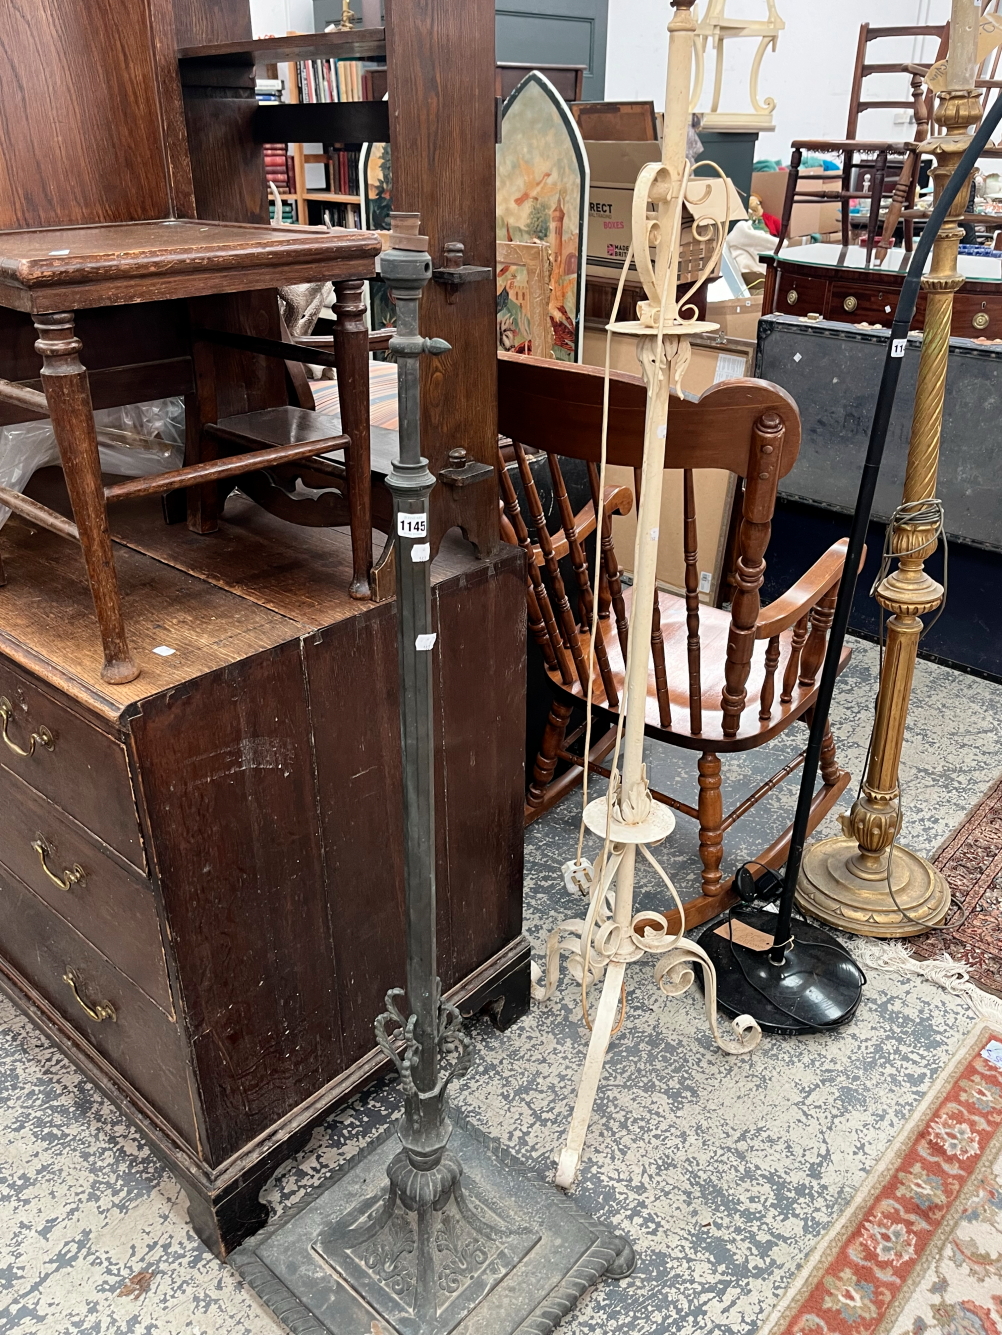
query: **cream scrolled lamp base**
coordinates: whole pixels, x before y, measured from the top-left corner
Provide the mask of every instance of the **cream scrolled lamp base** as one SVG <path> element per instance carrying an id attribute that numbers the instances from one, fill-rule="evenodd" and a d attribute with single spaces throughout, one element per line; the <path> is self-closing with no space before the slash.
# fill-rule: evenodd
<path id="1" fill-rule="evenodd" d="M 716 1014 L 716 977 L 714 967 L 700 945 L 684 938 L 684 929 L 671 934 L 664 914 L 648 910 L 632 914 L 632 889 L 638 848 L 668 885 L 684 923 L 684 912 L 674 888 L 647 848 L 662 842 L 673 830 L 676 821 L 669 808 L 651 800 L 647 818 L 631 825 L 609 815 L 609 801 L 604 797 L 590 803 L 583 814 L 587 827 L 606 842 L 594 873 L 593 890 L 587 919 L 563 924 L 550 937 L 547 964 L 548 988 L 556 978 L 560 953 L 569 953 L 569 972 L 580 981 L 603 983 L 566 1143 L 559 1156 L 555 1179 L 557 1186 L 570 1190 L 578 1171 L 600 1077 L 618 1013 L 625 1012 L 625 974 L 627 966 L 649 955 L 658 957 L 653 980 L 667 996 L 683 995 L 695 980 L 694 965 L 702 968 L 707 1019 L 715 1040 L 724 1051 L 735 1055 L 753 1050 L 761 1038 L 761 1031 L 749 1015 L 730 1021 L 735 1038 L 721 1036 Z"/>

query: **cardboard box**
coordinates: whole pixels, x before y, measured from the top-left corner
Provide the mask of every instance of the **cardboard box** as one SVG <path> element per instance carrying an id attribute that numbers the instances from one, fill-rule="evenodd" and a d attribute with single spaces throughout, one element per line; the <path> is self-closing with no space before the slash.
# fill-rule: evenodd
<path id="1" fill-rule="evenodd" d="M 645 163 L 661 161 L 660 145 L 650 142 L 585 141 L 590 167 L 590 188 L 586 276 L 618 278 L 631 243 L 633 194 L 637 176 Z M 744 207 L 732 184 L 717 176 L 698 179 L 710 189 L 705 209 L 721 219 L 747 217 Z M 701 241 L 693 238 L 691 228 L 683 224 L 679 282 L 684 283 L 695 281 L 715 247 L 712 239 Z M 639 281 L 634 264 L 630 274 Z"/>
<path id="2" fill-rule="evenodd" d="M 804 202 L 795 204 L 791 213 L 790 236 L 795 237 L 835 231 L 840 226 L 840 204 L 836 201 L 814 203 Z M 757 172 L 752 174 L 751 193 L 759 198 L 766 213 L 781 219 L 789 174 L 785 171 L 777 172 Z M 798 193 L 810 193 L 838 188 L 841 182 L 841 172 L 826 172 L 819 168 L 807 168 L 799 172 Z"/>
<path id="3" fill-rule="evenodd" d="M 719 325 L 722 333 L 728 337 L 755 341 L 757 337 L 757 326 L 762 313 L 762 293 L 745 298 L 733 298 L 723 301 L 708 303 L 706 319 Z"/>

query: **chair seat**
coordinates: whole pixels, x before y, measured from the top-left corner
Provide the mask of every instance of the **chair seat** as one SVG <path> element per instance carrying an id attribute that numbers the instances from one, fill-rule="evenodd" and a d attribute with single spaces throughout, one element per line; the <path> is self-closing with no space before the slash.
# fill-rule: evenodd
<path id="1" fill-rule="evenodd" d="M 756 642 L 746 687 L 747 697 L 737 736 L 723 737 L 721 699 L 728 637 L 731 621 L 730 612 L 704 605 L 700 606 L 702 728 L 698 735 L 690 732 L 686 611 L 684 598 L 661 590 L 659 594 L 666 669 L 671 707 L 672 729 L 661 729 L 653 662 L 649 667 L 646 710 L 646 733 L 659 740 L 695 750 L 711 749 L 723 754 L 756 748 L 784 730 L 792 720 L 809 708 L 817 695 L 817 684 L 805 688 L 795 683 L 790 703 L 780 703 L 783 678 L 790 654 L 793 631 L 789 630 L 780 635 L 780 657 L 775 676 L 775 693 L 769 720 L 758 719 L 765 668 L 766 640 Z M 615 625 L 611 618 L 599 622 L 616 688 L 622 698 L 625 670 Z M 580 701 L 586 696 L 579 682 L 562 684 L 559 671 L 548 671 L 554 687 Z M 606 694 L 596 665 L 592 698 L 598 707 L 607 707 Z M 851 659 L 851 647 L 844 646 L 840 657 L 839 674 Z M 583 633 L 577 636 L 587 662 L 589 635 Z M 633 589 L 624 589 L 624 601 L 629 616 Z"/>

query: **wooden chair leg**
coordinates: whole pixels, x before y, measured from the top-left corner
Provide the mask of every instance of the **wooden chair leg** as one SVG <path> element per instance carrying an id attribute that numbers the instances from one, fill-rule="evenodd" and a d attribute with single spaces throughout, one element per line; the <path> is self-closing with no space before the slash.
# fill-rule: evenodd
<path id="1" fill-rule="evenodd" d="M 830 725 L 830 719 L 826 723 L 820 756 L 820 771 L 825 786 L 831 788 L 836 784 L 842 772 L 837 764 L 836 748 Z"/>
<path id="2" fill-rule="evenodd" d="M 370 579 L 373 560 L 370 465 L 370 429 L 368 332 L 365 321 L 364 284 L 361 280 L 335 283 L 335 300 L 333 308 L 336 319 L 333 337 L 342 428 L 352 441 L 346 452 L 353 568 L 350 597 L 361 600 L 371 598 Z"/>
<path id="3" fill-rule="evenodd" d="M 702 893 L 707 896 L 717 896 L 721 891 L 722 875 L 720 870 L 723 854 L 723 814 L 721 788 L 721 763 L 718 755 L 712 752 L 703 752 L 698 762 L 699 778 L 699 792 L 698 805 L 700 856 L 702 864 Z"/>
<path id="4" fill-rule="evenodd" d="M 563 744 L 568 722 L 571 716 L 572 707 L 554 699 L 543 736 L 541 747 L 533 769 L 533 777 L 527 793 L 526 804 L 529 809 L 539 809 L 546 799 L 546 789 L 553 777 L 557 761 L 557 752 Z"/>
<path id="5" fill-rule="evenodd" d="M 53 313 L 34 316 L 34 323 L 40 337 L 34 346 L 43 359 L 41 378 L 80 539 L 103 644 L 104 662 L 101 672 L 102 680 L 114 684 L 128 683 L 140 674 L 130 654 L 125 631 L 101 475 L 99 452 L 87 371 L 78 358 L 82 344 L 75 335 L 73 313 Z"/>
<path id="6" fill-rule="evenodd" d="M 781 250 L 788 236 L 797 189 L 802 152 L 799 148 L 793 148 L 786 184 L 786 188 L 781 219 L 781 227 L 776 246 L 776 254 Z"/>

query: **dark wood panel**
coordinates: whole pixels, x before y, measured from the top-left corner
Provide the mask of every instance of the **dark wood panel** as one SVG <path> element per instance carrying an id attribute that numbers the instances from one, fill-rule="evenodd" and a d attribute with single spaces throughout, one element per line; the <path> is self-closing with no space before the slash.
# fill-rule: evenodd
<path id="1" fill-rule="evenodd" d="M 264 224 L 269 222 L 268 200 L 262 145 L 255 142 L 250 128 L 258 106 L 250 90 L 243 88 L 242 81 L 228 96 L 222 87 L 184 87 L 184 99 L 186 126 L 191 155 L 197 217 L 210 219 Z"/>
<path id="2" fill-rule="evenodd" d="M 525 594 L 521 552 L 507 547 L 497 560 L 436 584 L 433 593 L 433 617 L 438 636 L 436 675 L 436 865 L 440 970 L 444 989 L 453 986 L 507 946 L 521 931 L 522 817 L 524 798 Z M 345 1063 L 360 1059 L 372 1047 L 372 1027 L 389 987 L 403 986 L 405 957 L 401 779 L 395 603 L 339 623 L 303 641 L 313 727 Z M 365 709 L 345 708 L 360 680 L 367 683 Z"/>
<path id="3" fill-rule="evenodd" d="M 339 1010 L 346 1065 L 362 1058 L 373 1046 L 373 1021 L 382 1010 L 387 989 L 404 984 L 404 900 L 402 846 L 402 806 L 395 603 L 374 606 L 366 616 L 354 616 L 303 641 L 316 755 L 320 821 L 325 851 L 327 892 L 337 970 Z M 365 707 L 350 707 L 361 681 L 365 683 Z"/>
<path id="4" fill-rule="evenodd" d="M 435 266 L 442 265 L 447 242 L 463 243 L 465 264 L 495 268 L 495 173 L 494 6 L 491 0 L 386 0 L 387 48 L 395 208 L 419 214 Z M 496 450 L 496 301 L 493 281 L 469 283 L 454 291 L 432 281 L 424 291 L 421 312 L 422 333 L 449 341 L 453 351 L 441 357 L 422 359 L 422 446 L 437 473 L 452 448 L 464 448 L 473 459 L 494 466 Z M 500 538 L 496 494 L 489 482 L 468 489 L 469 530 L 487 554 Z"/>
<path id="5" fill-rule="evenodd" d="M 505 946 L 521 931 L 523 844 L 520 816 L 524 806 L 525 662 L 525 590 L 522 552 L 506 547 L 496 561 L 481 564 L 472 574 L 437 585 L 432 596 L 438 611 L 439 641 L 436 661 L 437 741 L 442 755 L 436 799 L 438 822 L 438 877 L 442 986 L 451 987 Z"/>
<path id="6" fill-rule="evenodd" d="M 173 6 L 176 40 L 178 48 L 226 42 L 242 42 L 252 39 L 252 24 L 248 0 L 173 0 Z"/>
<path id="7" fill-rule="evenodd" d="M 204 380 L 210 378 L 213 409 L 205 419 L 211 421 L 288 403 L 284 364 L 278 360 L 198 341 L 194 346 L 196 382 L 201 384 L 200 394 L 210 392 Z M 276 290 L 271 289 L 196 298 L 189 303 L 192 326 L 215 329 L 273 339 L 282 338 Z"/>
<path id="8" fill-rule="evenodd" d="M 0 656 L 0 695 L 10 702 L 13 714 L 6 730 L 12 744 L 32 753 L 21 757 L 10 745 L 0 747 L 0 764 L 85 825 L 143 872 L 146 866 L 126 748 L 119 739 L 93 726 L 49 691 L 5 658 Z M 31 749 L 30 736 L 46 729 L 52 741 L 51 748 L 37 741 Z"/>
<path id="9" fill-rule="evenodd" d="M 264 104 L 257 109 L 251 130 L 258 143 L 321 142 L 326 144 L 343 143 L 386 142 L 389 132 L 388 104 L 382 100 L 328 103 Z"/>
<path id="10" fill-rule="evenodd" d="M 36 989 L 82 1039 L 109 1062 L 192 1147 L 197 1145 L 184 1044 L 177 1025 L 71 927 L 16 878 L 8 874 L 0 878 L 0 965 L 6 963 Z M 88 1017 L 63 978 L 71 971 L 82 999 L 95 1010 L 100 1002 L 113 1006 L 116 1018 L 98 1022 Z"/>
<path id="11" fill-rule="evenodd" d="M 99 307 L 78 313 L 75 332 L 83 344 L 80 360 L 91 371 L 189 355 L 187 314 L 185 302 L 166 301 L 119 307 Z M 17 381 L 34 379 L 40 375 L 41 359 L 34 346 L 38 336 L 30 317 L 26 313 L 0 306 L 0 377 Z"/>
<path id="12" fill-rule="evenodd" d="M 177 53 L 189 70 L 201 64 L 218 64 L 228 61 L 239 64 L 245 63 L 249 54 L 259 65 L 315 59 L 374 59 L 386 55 L 384 30 L 379 28 L 325 33 L 296 33 L 247 41 L 241 39 L 184 47 Z"/>
<path id="13" fill-rule="evenodd" d="M 85 0 L 37 0 L 29 6 L 5 0 L 0 5 L 0 87 L 5 91 L 0 103 L 0 229 L 165 217 L 172 211 L 163 141 L 154 54 L 150 38 L 150 4 L 161 0 L 119 0 L 115 5 L 96 5 Z"/>
<path id="14" fill-rule="evenodd" d="M 341 1069 L 340 1024 L 334 994 L 335 973 L 326 913 L 308 711 L 298 639 L 147 701 L 132 725 L 166 914 L 174 949 L 208 1130 L 207 1161 L 217 1164 L 284 1115 Z"/>
<path id="15" fill-rule="evenodd" d="M 0 807 L 6 815 L 0 842 L 0 860 L 56 912 L 85 937 L 168 1014 L 173 1012 L 160 929 L 151 886 L 130 872 L 76 822 L 0 766 Z M 45 867 L 69 883 L 61 889 L 46 874 L 33 843 L 41 839 L 47 849 Z M 82 870 L 84 878 L 76 883 L 65 871 Z"/>

